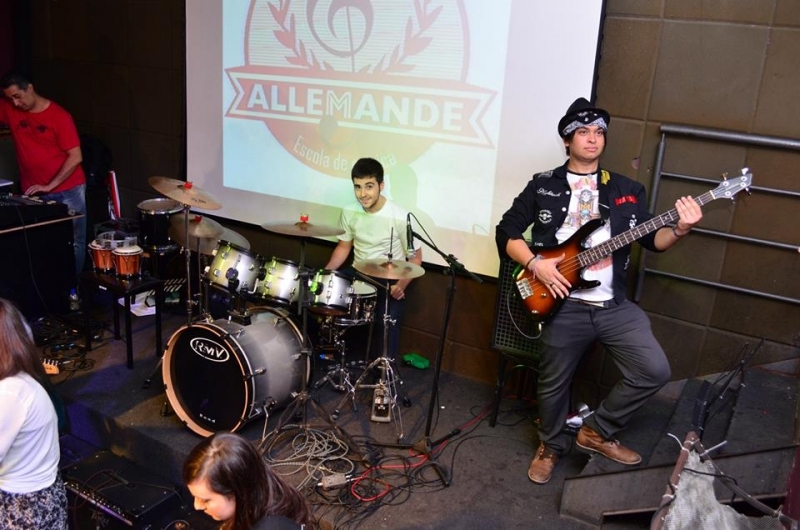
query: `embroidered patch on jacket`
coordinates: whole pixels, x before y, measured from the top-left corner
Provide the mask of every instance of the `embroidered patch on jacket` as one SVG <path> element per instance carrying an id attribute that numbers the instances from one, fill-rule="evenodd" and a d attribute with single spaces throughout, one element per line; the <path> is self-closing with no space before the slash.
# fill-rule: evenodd
<path id="1" fill-rule="evenodd" d="M 607 184 L 610 180 L 611 177 L 609 172 L 606 170 L 601 170 L 601 182 L 603 185 Z"/>
<path id="2" fill-rule="evenodd" d="M 548 224 L 553 221 L 551 220 L 553 219 L 551 210 L 544 209 L 539 212 L 538 220 L 543 224 Z"/>
<path id="3" fill-rule="evenodd" d="M 615 199 L 615 203 L 617 207 L 625 203 L 637 204 L 637 200 L 635 196 L 631 195 L 626 195 Z"/>

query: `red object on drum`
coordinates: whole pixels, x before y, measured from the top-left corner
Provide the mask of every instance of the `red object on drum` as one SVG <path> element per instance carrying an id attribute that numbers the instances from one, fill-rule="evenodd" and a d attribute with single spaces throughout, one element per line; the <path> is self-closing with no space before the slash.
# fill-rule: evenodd
<path id="1" fill-rule="evenodd" d="M 300 219 L 301 222 L 308 222 L 309 220 L 309 215 L 307 214 L 301 214 Z"/>
<path id="2" fill-rule="evenodd" d="M 184 188 L 187 189 L 191 189 L 193 187 L 193 183 L 189 181 L 188 181 L 184 184 Z"/>

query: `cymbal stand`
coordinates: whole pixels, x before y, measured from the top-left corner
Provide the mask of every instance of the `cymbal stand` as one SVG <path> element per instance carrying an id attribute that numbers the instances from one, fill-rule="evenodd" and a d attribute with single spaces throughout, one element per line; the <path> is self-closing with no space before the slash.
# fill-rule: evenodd
<path id="1" fill-rule="evenodd" d="M 187 203 L 183 205 L 185 239 L 183 247 L 184 247 L 185 261 L 186 285 L 186 299 L 187 321 L 187 326 L 191 326 L 192 322 L 193 308 L 194 302 L 191 291 L 190 262 L 190 255 L 191 253 L 189 243 L 189 215 L 190 207 Z"/>
<path id="2" fill-rule="evenodd" d="M 209 296 L 210 282 L 204 282 L 203 276 L 206 264 L 206 258 L 200 251 L 201 246 L 199 237 L 197 240 L 197 246 L 196 251 L 198 268 L 198 283 L 200 310 L 200 320 L 207 322 L 214 321 L 209 311 Z M 191 280 L 188 278 L 187 282 Z"/>
<path id="3" fill-rule="evenodd" d="M 403 384 L 392 365 L 388 355 L 388 345 L 389 325 L 393 325 L 397 322 L 392 319 L 388 309 L 390 284 L 387 279 L 384 313 L 383 318 L 383 346 L 382 355 L 369 364 L 356 382 L 352 391 L 345 395 L 336 406 L 332 415 L 334 419 L 338 418 L 342 407 L 349 397 L 351 401 L 353 410 L 357 412 L 357 406 L 355 400 L 355 391 L 363 389 L 373 389 L 373 404 L 371 420 L 378 422 L 387 422 L 394 421 L 399 443 L 403 440 L 404 436 L 402 420 L 400 409 L 397 405 L 397 383 Z M 374 384 L 366 384 L 362 383 L 366 376 L 376 367 L 379 371 L 379 381 Z"/>
<path id="4" fill-rule="evenodd" d="M 193 301 L 191 297 L 190 274 L 190 261 L 189 238 L 188 230 L 189 222 L 189 214 L 190 206 L 184 203 L 183 208 L 185 241 L 183 246 L 185 257 L 185 267 L 187 295 L 186 303 L 187 309 L 187 326 L 191 326 L 192 322 L 193 305 Z M 164 352 L 161 352 L 158 363 L 149 377 L 145 379 L 142 388 L 149 388 L 155 376 L 161 372 Z"/>
<path id="5" fill-rule="evenodd" d="M 262 443 L 272 434 L 276 435 L 289 424 L 289 421 L 297 415 L 300 415 L 299 426 L 301 430 L 308 430 L 307 415 L 307 405 L 311 405 L 312 409 L 328 424 L 339 437 L 347 443 L 351 451 L 358 452 L 363 462 L 370 462 L 365 454 L 360 452 L 356 443 L 346 432 L 335 423 L 331 417 L 310 394 L 308 388 L 308 378 L 304 376 L 301 380 L 301 390 L 293 395 L 293 399 L 287 406 L 275 428 L 268 434 L 262 438 Z M 306 360 L 306 366 L 310 365 L 312 361 L 312 347 L 307 333 L 308 325 L 308 306 L 307 293 L 308 279 L 311 272 L 305 266 L 305 238 L 301 238 L 301 247 L 298 278 L 299 278 L 298 305 L 301 315 L 302 348 L 298 355 Z"/>

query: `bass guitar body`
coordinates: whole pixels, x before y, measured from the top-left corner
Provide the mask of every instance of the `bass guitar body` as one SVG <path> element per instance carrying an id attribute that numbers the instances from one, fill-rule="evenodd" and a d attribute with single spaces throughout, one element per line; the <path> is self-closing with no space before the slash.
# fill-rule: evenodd
<path id="1" fill-rule="evenodd" d="M 590 235 L 602 225 L 602 221 L 597 218 L 586 223 L 571 237 L 559 245 L 547 248 L 537 249 L 537 254 L 547 259 L 565 256 L 558 266 L 559 271 L 571 285 L 570 292 L 596 287 L 600 282 L 583 280 L 582 273 L 584 268 L 577 265 L 577 256 L 586 249 L 585 242 Z M 516 286 L 523 304 L 530 313 L 532 320 L 536 322 L 547 322 L 560 308 L 567 299 L 553 296 L 548 288 L 538 278 L 534 278 L 532 272 L 519 266 L 515 275 Z"/>

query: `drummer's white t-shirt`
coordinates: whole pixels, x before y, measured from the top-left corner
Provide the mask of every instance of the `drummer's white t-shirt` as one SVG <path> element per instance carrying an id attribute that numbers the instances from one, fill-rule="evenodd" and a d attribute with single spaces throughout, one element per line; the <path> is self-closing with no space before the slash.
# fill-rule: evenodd
<path id="1" fill-rule="evenodd" d="M 353 205 L 343 208 L 339 222 L 339 227 L 346 232 L 338 237 L 341 241 L 353 241 L 354 251 L 354 262 L 376 259 L 386 259 L 391 251 L 393 260 L 405 260 L 407 256 L 406 225 L 407 212 L 387 199 L 382 208 L 374 213 L 365 212 L 360 204 Z M 422 245 L 415 240 L 415 250 Z"/>

